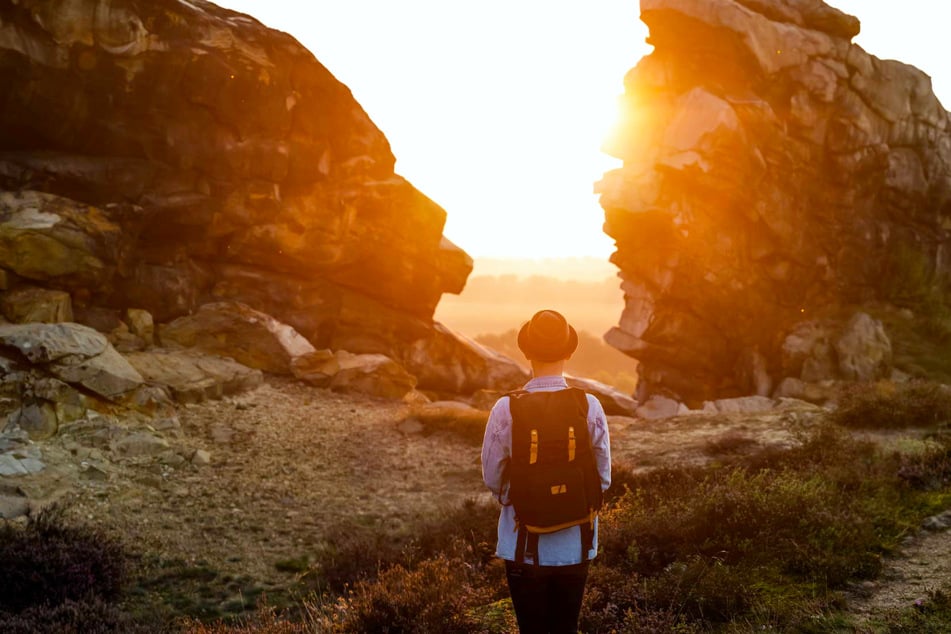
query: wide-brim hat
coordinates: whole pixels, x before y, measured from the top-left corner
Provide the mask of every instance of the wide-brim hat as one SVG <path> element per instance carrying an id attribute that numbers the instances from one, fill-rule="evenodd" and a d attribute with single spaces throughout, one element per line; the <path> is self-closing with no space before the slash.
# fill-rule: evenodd
<path id="1" fill-rule="evenodd" d="M 525 323 L 519 331 L 517 339 L 518 346 L 527 359 L 545 362 L 551 362 L 568 359 L 576 349 L 578 344 L 578 336 L 575 330 L 559 312 L 552 310 L 543 310 L 536 313 L 531 320 Z"/>

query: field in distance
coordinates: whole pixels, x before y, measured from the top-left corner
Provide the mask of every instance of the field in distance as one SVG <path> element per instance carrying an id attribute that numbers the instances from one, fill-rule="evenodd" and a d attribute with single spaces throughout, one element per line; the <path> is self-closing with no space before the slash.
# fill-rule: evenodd
<path id="1" fill-rule="evenodd" d="M 602 381 L 630 393 L 636 385 L 636 362 L 603 342 L 603 334 L 617 324 L 624 306 L 617 270 L 611 263 L 593 258 L 571 258 L 538 260 L 478 260 L 463 292 L 459 295 L 443 295 L 434 318 L 452 329 L 478 341 L 524 364 L 515 342 L 517 329 L 537 311 L 548 308 L 560 311 L 579 332 L 579 350 L 567 364 L 569 373 Z"/>

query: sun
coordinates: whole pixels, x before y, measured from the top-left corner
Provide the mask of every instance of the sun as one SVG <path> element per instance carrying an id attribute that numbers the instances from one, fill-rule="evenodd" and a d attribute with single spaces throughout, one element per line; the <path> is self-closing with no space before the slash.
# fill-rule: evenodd
<path id="1" fill-rule="evenodd" d="M 593 185 L 619 163 L 600 150 L 615 121 L 624 75 L 647 50 L 644 25 L 637 18 L 637 3 L 629 0 L 600 0 L 596 3 L 486 0 L 477 11 L 435 0 L 407 0 L 398 4 L 385 0 L 303 4 L 290 0 L 222 0 L 227 7 L 252 14 L 267 25 L 290 32 L 347 86 L 388 139 L 397 159 L 396 170 L 448 212 L 444 235 L 474 256 L 534 257 L 609 256 L 614 244 L 602 231 L 603 217 Z"/>

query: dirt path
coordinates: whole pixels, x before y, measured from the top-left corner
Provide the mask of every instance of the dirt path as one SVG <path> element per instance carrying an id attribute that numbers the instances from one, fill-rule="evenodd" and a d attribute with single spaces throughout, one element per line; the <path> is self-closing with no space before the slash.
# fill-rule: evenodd
<path id="1" fill-rule="evenodd" d="M 937 590 L 946 589 L 951 581 L 951 531 L 946 529 L 937 531 L 922 530 L 917 536 L 908 539 L 901 551 L 886 561 L 883 573 L 877 582 L 867 582 L 849 596 L 849 612 L 854 616 L 861 632 L 876 632 L 875 623 L 889 612 L 913 607 L 927 602 L 931 593 Z"/>

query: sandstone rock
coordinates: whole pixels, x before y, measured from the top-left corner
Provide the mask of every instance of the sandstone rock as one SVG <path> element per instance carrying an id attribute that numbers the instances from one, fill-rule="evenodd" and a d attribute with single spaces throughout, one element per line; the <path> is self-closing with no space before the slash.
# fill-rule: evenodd
<path id="1" fill-rule="evenodd" d="M 951 511 L 945 511 L 945 512 L 926 518 L 922 523 L 922 529 L 932 532 L 939 532 L 947 530 L 951 527 Z"/>
<path id="2" fill-rule="evenodd" d="M 203 353 L 193 350 L 171 350 L 155 348 L 149 351 L 128 353 L 125 358 L 148 382 L 167 387 L 177 402 L 192 403 L 250 390 L 261 384 L 263 378 L 260 370 L 249 368 L 233 360 Z"/>
<path id="3" fill-rule="evenodd" d="M 688 413 L 686 406 L 670 398 L 658 395 L 654 395 L 645 402 L 636 408 L 635 412 L 637 417 L 650 420 L 663 419 Z"/>
<path id="4" fill-rule="evenodd" d="M 26 404 L 14 418 L 15 424 L 28 433 L 32 440 L 42 440 L 47 439 L 55 435 L 58 429 L 58 422 L 55 409 L 52 404 L 45 402 Z"/>
<path id="5" fill-rule="evenodd" d="M 117 455 L 124 458 L 147 457 L 155 456 L 169 449 L 169 445 L 168 441 L 149 432 L 135 432 L 113 442 L 111 446 L 112 451 Z"/>
<path id="6" fill-rule="evenodd" d="M 130 332 L 144 341 L 147 347 L 153 345 L 155 329 L 152 315 L 147 311 L 141 309 L 129 308 L 126 312 L 126 318 Z"/>
<path id="7" fill-rule="evenodd" d="M 0 325 L 0 347 L 5 346 L 16 350 L 28 360 L 64 382 L 81 385 L 88 390 L 108 400 L 115 400 L 141 385 L 144 379 L 111 346 L 103 335 L 88 327 L 72 323 L 57 324 L 34 324 Z"/>
<path id="8" fill-rule="evenodd" d="M 30 510 L 29 499 L 25 497 L 4 495 L 0 495 L 0 519 L 9 520 L 28 515 Z"/>
<path id="9" fill-rule="evenodd" d="M 27 450 L 25 451 L 14 451 L 0 454 L 0 476 L 23 476 L 38 473 L 44 470 L 46 466 L 40 458 L 39 450 L 31 451 Z"/>
<path id="10" fill-rule="evenodd" d="M 443 393 L 468 394 L 480 389 L 488 389 L 506 391 L 519 388 L 529 379 L 529 371 L 514 361 L 436 322 L 429 336 L 418 340 L 408 349 L 404 360 L 407 370 L 417 377 L 419 388 Z"/>
<path id="11" fill-rule="evenodd" d="M 64 358 L 46 366 L 47 370 L 61 380 L 81 385 L 88 390 L 109 400 L 117 400 L 135 390 L 143 384 L 143 377 L 110 345 L 99 354 L 88 358 L 79 356 Z"/>
<path id="12" fill-rule="evenodd" d="M 891 342 L 881 322 L 874 319 L 865 313 L 859 312 L 852 317 L 841 334 L 835 342 L 834 346 L 837 356 L 839 372 L 842 377 L 849 380 L 872 381 L 888 376 L 891 368 L 892 351 Z"/>
<path id="13" fill-rule="evenodd" d="M 782 380 L 772 396 L 780 400 L 790 398 L 821 405 L 834 400 L 838 395 L 838 389 L 836 381 L 825 381 L 818 383 L 807 383 L 799 379 L 791 377 L 787 377 Z"/>
<path id="14" fill-rule="evenodd" d="M 129 330 L 127 325 L 123 322 L 115 329 L 108 333 L 107 337 L 109 342 L 118 352 L 123 353 L 138 351 L 146 349 L 149 345 L 144 339 L 133 333 Z"/>
<path id="15" fill-rule="evenodd" d="M 606 384 L 590 379 L 567 375 L 566 380 L 569 386 L 583 389 L 597 398 L 607 415 L 613 415 L 632 416 L 638 406 L 633 398 Z"/>
<path id="16" fill-rule="evenodd" d="M 211 455 L 208 451 L 201 449 L 197 449 L 191 459 L 191 463 L 196 466 L 207 466 L 211 464 Z"/>
<path id="17" fill-rule="evenodd" d="M 797 324 L 785 338 L 782 345 L 782 373 L 787 376 L 800 379 L 805 382 L 816 382 L 835 378 L 836 373 L 834 351 L 831 342 L 834 326 L 831 322 L 811 320 Z"/>
<path id="18" fill-rule="evenodd" d="M 71 357 L 90 358 L 102 353 L 109 345 L 106 339 L 99 333 L 89 328 L 76 324 L 67 323 L 50 325 L 40 324 L 0 325 L 0 344 L 15 349 L 30 362 L 36 364 L 44 364 Z"/>
<path id="19" fill-rule="evenodd" d="M 925 73 L 898 62 L 879 60 L 848 41 L 858 30 L 858 21 L 816 0 L 641 0 L 641 10 L 655 50 L 626 75 L 620 127 L 605 149 L 625 162 L 598 184 L 607 232 L 618 244 L 612 260 L 619 268 L 626 305 L 617 326 L 604 337 L 612 345 L 640 361 L 638 399 L 661 393 L 692 405 L 748 393 L 766 396 L 788 376 L 810 383 L 842 378 L 876 377 L 887 371 L 888 354 L 883 338 L 868 330 L 858 343 L 851 338 L 838 350 L 842 324 L 837 320 L 848 309 L 893 301 L 909 280 L 936 279 L 951 272 L 948 217 L 951 206 L 951 119 L 935 98 Z"/>
<path id="20" fill-rule="evenodd" d="M 218 302 L 204 305 L 195 314 L 178 318 L 172 322 L 160 326 L 159 335 L 163 344 L 176 344 L 187 347 L 194 347 L 210 353 L 233 358 L 246 366 L 277 374 L 291 374 L 292 363 L 295 358 L 315 352 L 314 346 L 292 328 L 259 311 L 237 302 Z"/>
<path id="21" fill-rule="evenodd" d="M 336 373 L 340 370 L 340 364 L 331 350 L 315 350 L 298 356 L 291 361 L 291 369 L 294 376 L 298 379 L 319 387 L 327 387 Z"/>
<path id="22" fill-rule="evenodd" d="M 337 351 L 335 355 L 341 369 L 333 376 L 330 385 L 331 389 L 342 392 L 357 393 L 392 399 L 401 399 L 416 387 L 416 378 L 411 375 L 399 364 L 383 355 L 367 354 L 357 355 L 344 351 Z"/>
<path id="23" fill-rule="evenodd" d="M 80 306 L 75 306 L 73 311 L 75 322 L 87 326 L 96 330 L 101 333 L 108 334 L 116 330 L 121 328 L 124 324 L 121 318 L 120 310 L 97 306 L 90 306 L 82 305 Z"/>
<path id="24" fill-rule="evenodd" d="M 254 19 L 205 2 L 110 0 L 51 0 L 23 3 L 5 13 L 0 38 L 0 74 L 8 99 L 0 120 L 0 226 L 0 270 L 73 292 L 75 304 L 148 310 L 159 323 L 186 315 L 209 301 L 237 300 L 293 326 L 317 347 L 400 356 L 404 348 L 426 334 L 441 293 L 460 292 L 472 267 L 472 259 L 442 235 L 446 212 L 394 172 L 395 159 L 387 141 L 346 88 L 290 35 L 266 28 Z"/>
<path id="25" fill-rule="evenodd" d="M 48 323 L 71 322 L 73 318 L 71 299 L 67 292 L 35 287 L 23 287 L 3 293 L 0 299 L 0 309 L 7 320 L 14 323 L 28 323 L 35 322 Z"/>
<path id="26" fill-rule="evenodd" d="M 776 408 L 776 401 L 770 398 L 762 396 L 754 395 L 755 396 L 742 397 L 727 399 L 720 399 L 706 403 L 704 408 L 706 412 L 708 403 L 713 413 L 739 413 L 746 414 L 767 411 Z"/>
<path id="27" fill-rule="evenodd" d="M 857 312 L 845 323 L 832 319 L 807 321 L 795 325 L 783 341 L 781 370 L 785 375 L 809 383 L 818 383 L 831 380 L 848 380 L 871 381 L 888 376 L 891 371 L 891 343 L 881 322 L 862 312 Z M 797 389 L 791 384 L 787 384 L 786 389 Z"/>
<path id="28" fill-rule="evenodd" d="M 27 279 L 73 284 L 80 288 L 95 288 L 109 281 L 120 259 L 124 237 L 120 226 L 114 223 L 103 210 L 52 194 L 30 190 L 17 192 L 0 191 L 0 265 Z M 10 129 L 10 125 L 4 121 L 4 129 Z"/>

